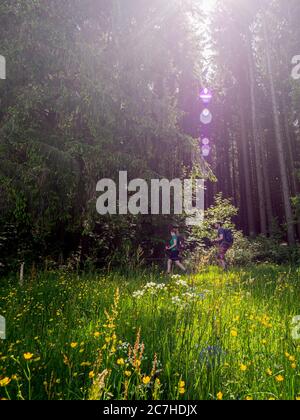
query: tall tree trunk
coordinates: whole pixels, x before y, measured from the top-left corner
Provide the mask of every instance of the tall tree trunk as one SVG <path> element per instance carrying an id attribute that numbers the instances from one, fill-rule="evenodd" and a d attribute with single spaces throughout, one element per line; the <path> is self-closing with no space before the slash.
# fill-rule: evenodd
<path id="1" fill-rule="evenodd" d="M 254 217 L 254 211 L 252 194 L 251 179 L 251 175 L 249 165 L 249 157 L 248 138 L 247 134 L 244 114 L 243 110 L 244 106 L 241 95 L 239 95 L 240 103 L 239 109 L 240 115 L 241 132 L 242 154 L 243 167 L 244 173 L 246 205 L 246 211 L 248 223 L 249 230 L 249 234 L 252 238 L 256 233 Z"/>
<path id="2" fill-rule="evenodd" d="M 250 81 L 251 111 L 252 117 L 252 125 L 254 145 L 255 162 L 256 170 L 258 192 L 260 221 L 261 233 L 266 236 L 267 232 L 266 207 L 265 202 L 264 189 L 262 169 L 261 154 L 261 147 L 260 145 L 261 141 L 260 134 L 258 129 L 257 120 L 256 104 L 255 89 L 256 82 L 255 81 L 255 73 L 252 53 L 251 48 L 251 44 L 249 41 L 248 49 L 249 47 L 248 54 L 249 71 Z"/>
<path id="3" fill-rule="evenodd" d="M 273 220 L 273 209 L 272 204 L 271 191 L 269 179 L 269 174 L 267 165 L 263 162 L 268 162 L 268 157 L 267 153 L 265 136 L 263 136 L 262 140 L 261 155 L 262 167 L 263 173 L 264 187 L 266 199 L 266 208 L 267 220 L 268 232 L 270 235 L 272 226 Z"/>
<path id="4" fill-rule="evenodd" d="M 287 106 L 286 101 L 283 94 L 282 102 L 283 110 L 283 117 L 284 127 L 286 139 L 287 148 L 286 149 L 288 153 L 288 161 L 290 169 L 290 181 L 292 189 L 292 193 L 296 195 L 298 191 L 297 185 L 296 174 L 296 170 L 295 168 L 294 159 L 292 141 L 290 130 L 287 113 Z"/>
<path id="5" fill-rule="evenodd" d="M 287 108 L 286 101 L 283 94 L 283 98 L 282 100 L 284 112 L 283 113 L 283 118 L 285 131 L 287 148 L 288 154 L 288 159 L 290 178 L 290 182 L 292 191 L 292 195 L 295 196 L 297 195 L 299 191 L 298 186 L 296 174 L 296 170 L 294 158 L 294 152 L 293 148 L 292 139 L 289 123 L 287 115 Z M 300 221 L 298 221 L 296 225 L 296 230 L 298 234 L 299 239 L 300 237 Z"/>
<path id="6" fill-rule="evenodd" d="M 287 171 L 284 153 L 282 134 L 280 126 L 279 114 L 277 100 L 276 96 L 275 89 L 274 79 L 272 71 L 272 66 L 270 52 L 270 47 L 268 31 L 266 21 L 265 15 L 263 19 L 263 24 L 264 36 L 266 45 L 265 46 L 267 66 L 267 70 L 270 83 L 270 89 L 272 105 L 274 123 L 275 129 L 275 135 L 277 147 L 279 162 L 280 171 L 282 186 L 282 190 L 284 202 L 285 216 L 287 225 L 288 241 L 290 245 L 295 245 L 295 233 L 291 203 Z"/>

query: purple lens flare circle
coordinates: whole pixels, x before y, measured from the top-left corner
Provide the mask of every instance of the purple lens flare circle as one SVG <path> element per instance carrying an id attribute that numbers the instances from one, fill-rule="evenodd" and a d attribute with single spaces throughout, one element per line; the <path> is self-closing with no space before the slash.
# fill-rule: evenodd
<path id="1" fill-rule="evenodd" d="M 212 114 L 208 108 L 205 108 L 202 112 L 200 116 L 200 120 L 202 124 L 206 125 L 211 123 L 213 118 L 212 115 Z"/>
<path id="2" fill-rule="evenodd" d="M 211 91 L 207 88 L 203 88 L 200 93 L 200 97 L 204 104 L 209 104 L 212 99 L 212 95 Z"/>
<path id="3" fill-rule="evenodd" d="M 210 153 L 211 149 L 209 145 L 204 145 L 204 147 L 203 145 L 201 149 L 202 151 L 202 156 L 204 157 L 208 157 Z"/>

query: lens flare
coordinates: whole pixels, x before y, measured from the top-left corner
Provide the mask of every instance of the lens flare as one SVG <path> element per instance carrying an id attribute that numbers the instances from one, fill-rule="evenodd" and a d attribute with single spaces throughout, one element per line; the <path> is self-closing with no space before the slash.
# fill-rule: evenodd
<path id="1" fill-rule="evenodd" d="M 200 97 L 204 104 L 209 104 L 212 99 L 212 94 L 208 88 L 203 88 L 205 89 L 202 89 L 200 93 Z"/>
<path id="2" fill-rule="evenodd" d="M 205 124 L 206 125 L 211 123 L 212 121 L 212 115 L 210 111 L 207 108 L 203 110 L 200 116 L 200 119 L 201 123 Z"/>
<path id="3" fill-rule="evenodd" d="M 209 146 L 208 145 L 204 145 L 203 147 L 202 145 L 202 156 L 204 157 L 208 157 L 210 153 L 210 149 L 211 150 Z"/>

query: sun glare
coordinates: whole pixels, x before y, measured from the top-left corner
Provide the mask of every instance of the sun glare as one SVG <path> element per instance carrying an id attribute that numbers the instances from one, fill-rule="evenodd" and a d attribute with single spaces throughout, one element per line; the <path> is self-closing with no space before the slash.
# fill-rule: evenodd
<path id="1" fill-rule="evenodd" d="M 202 7 L 205 11 L 210 11 L 214 8 L 216 1 L 216 0 L 200 0 Z"/>

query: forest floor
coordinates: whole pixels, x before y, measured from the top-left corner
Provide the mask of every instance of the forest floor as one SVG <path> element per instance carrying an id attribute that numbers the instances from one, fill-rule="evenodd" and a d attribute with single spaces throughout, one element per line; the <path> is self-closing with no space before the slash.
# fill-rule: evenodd
<path id="1" fill-rule="evenodd" d="M 193 276 L 167 276 L 146 271 L 122 275 L 116 272 L 98 275 L 89 274 L 79 275 L 57 272 L 39 274 L 21 289 L 14 279 L 2 279 L 0 287 L 0 314 L 6 318 L 7 340 L 0 340 L 0 399 L 190 399 L 194 400 L 225 399 L 285 399 L 294 400 L 300 398 L 300 335 L 292 321 L 300 312 L 300 269 L 267 265 L 233 270 L 225 274 L 213 267 Z"/>

